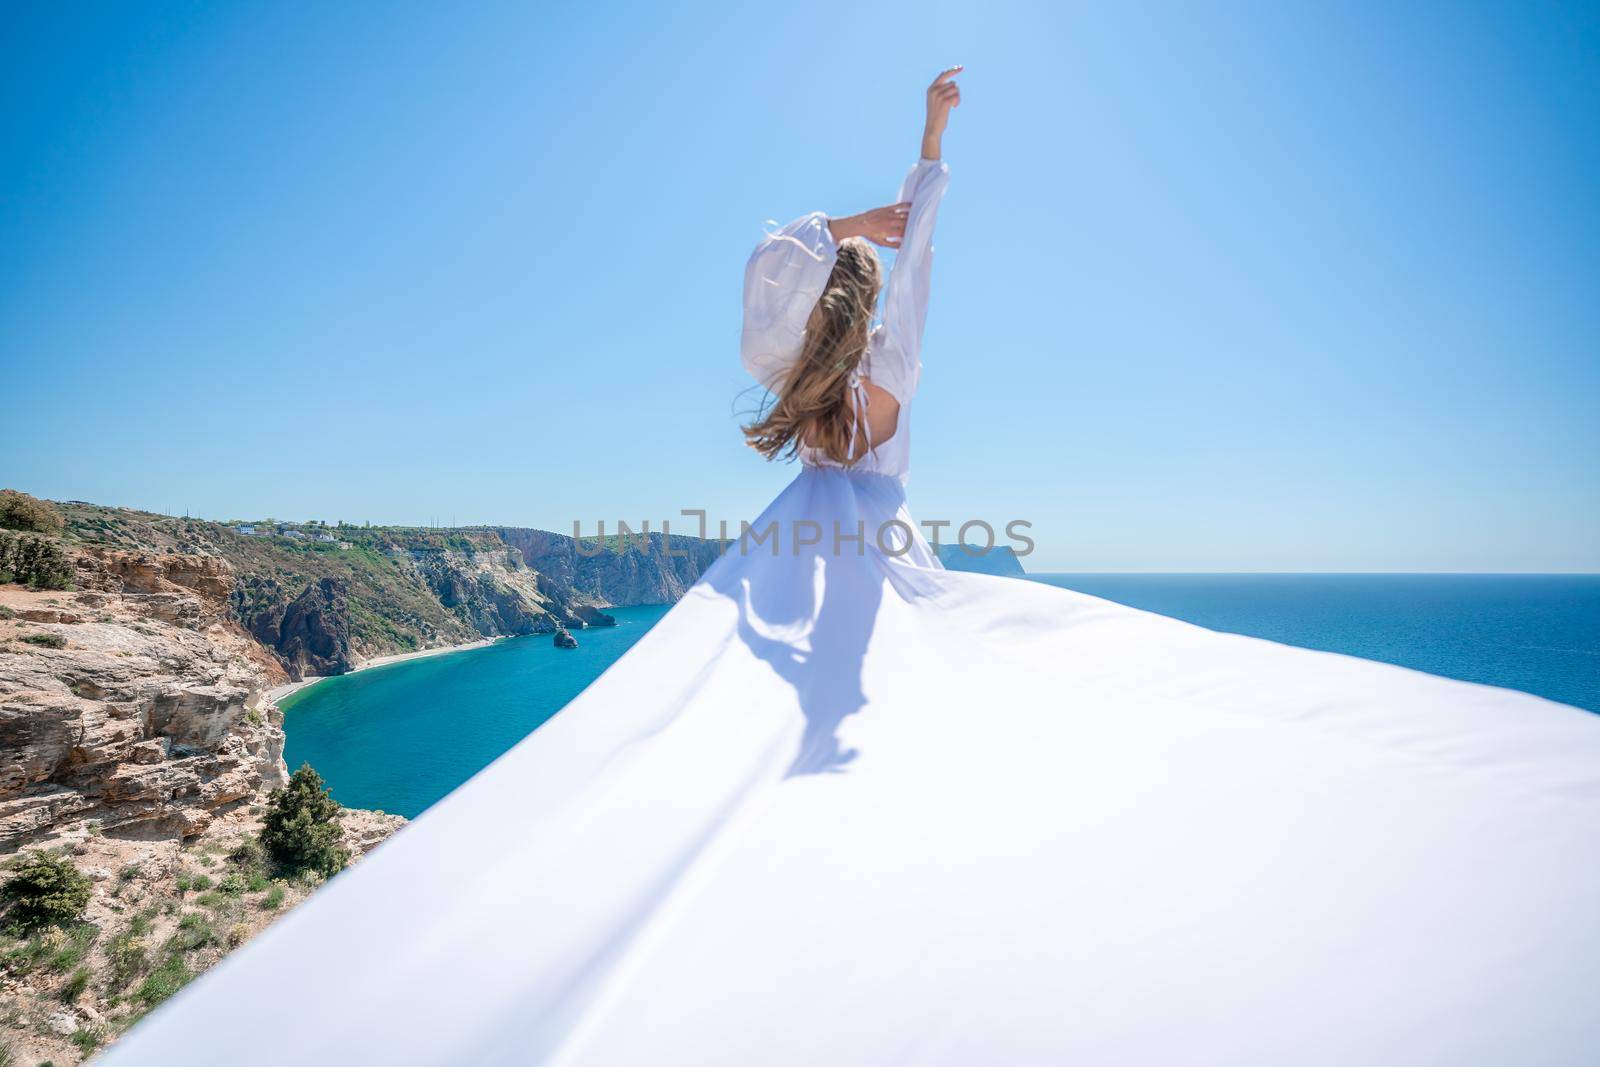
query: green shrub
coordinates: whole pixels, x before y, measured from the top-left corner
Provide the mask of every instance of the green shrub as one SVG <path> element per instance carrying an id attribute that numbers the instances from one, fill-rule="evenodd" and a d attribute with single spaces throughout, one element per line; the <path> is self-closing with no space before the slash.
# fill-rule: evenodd
<path id="1" fill-rule="evenodd" d="M 65 648 L 67 643 L 63 636 L 53 633 L 33 633 L 25 635 L 19 638 L 24 642 L 38 646 L 59 649 Z"/>
<path id="2" fill-rule="evenodd" d="M 16 490 L 0 490 L 0 527 L 17 530 L 54 534 L 61 534 L 66 526 L 60 511 L 52 504 Z"/>
<path id="3" fill-rule="evenodd" d="M 46 538 L 32 535 L 16 535 L 6 531 L 0 531 L 0 583 L 11 582 L 24 583 L 36 589 L 72 589 L 74 571 L 60 545 Z"/>
<path id="4" fill-rule="evenodd" d="M 10 902 L 13 918 L 24 924 L 69 922 L 79 917 L 88 905 L 92 890 L 92 882 L 66 859 L 49 852 L 37 851 L 31 853 L 16 866 L 12 877 L 0 890 L 0 895 Z"/>
<path id="5" fill-rule="evenodd" d="M 275 910 L 282 906 L 285 896 L 284 886 L 274 884 L 261 899 L 258 905 L 264 910 Z"/>
<path id="6" fill-rule="evenodd" d="M 88 923 L 78 923 L 66 932 L 65 939 L 50 954 L 45 964 L 48 969 L 60 973 L 74 968 L 86 958 L 99 932 L 98 928 Z"/>
<path id="7" fill-rule="evenodd" d="M 104 1041 L 106 1033 L 102 1027 L 94 1026 L 81 1028 L 70 1035 L 70 1041 L 86 1055 L 96 1050 Z"/>
<path id="8" fill-rule="evenodd" d="M 178 929 L 168 941 L 166 947 L 170 954 L 179 954 L 197 949 L 218 941 L 216 931 L 208 919 L 198 913 L 188 913 L 180 921 Z"/>
<path id="9" fill-rule="evenodd" d="M 108 950 L 108 959 L 111 970 L 111 983 L 114 988 L 122 988 L 147 969 L 148 963 L 147 947 L 141 936 L 135 935 L 130 931 L 113 940 Z"/>
<path id="10" fill-rule="evenodd" d="M 83 961 L 100 931 L 89 923 L 76 923 L 67 929 L 57 925 L 47 925 L 37 928 L 26 940 L 10 949 L 0 960 L 8 970 L 18 975 L 28 974 L 39 968 L 58 973 L 70 970 Z"/>
<path id="11" fill-rule="evenodd" d="M 53 929 L 37 933 L 21 944 L 11 948 L 0 959 L 0 964 L 13 975 L 22 976 L 31 973 L 54 950 L 47 935 L 60 932 Z"/>
<path id="12" fill-rule="evenodd" d="M 195 976 L 180 956 L 172 955 L 163 960 L 160 966 L 150 973 L 133 995 L 147 1007 L 152 1008 L 168 999 Z"/>
<path id="13" fill-rule="evenodd" d="M 78 968 L 64 984 L 60 992 L 60 997 L 64 1002 L 71 1003 L 76 1001 L 82 994 L 87 987 L 90 979 L 90 972 L 84 968 Z"/>
<path id="14" fill-rule="evenodd" d="M 306 763 L 292 775 L 286 789 L 275 790 L 270 796 L 261 834 L 261 842 L 269 856 L 284 870 L 295 873 L 314 872 L 326 877 L 335 874 L 349 862 L 349 853 L 341 844 L 342 832 L 337 820 L 341 808 L 331 797 L 321 777 Z"/>
<path id="15" fill-rule="evenodd" d="M 224 876 L 218 884 L 218 891 L 226 897 L 236 897 L 242 895 L 246 889 L 245 878 L 236 872 Z"/>

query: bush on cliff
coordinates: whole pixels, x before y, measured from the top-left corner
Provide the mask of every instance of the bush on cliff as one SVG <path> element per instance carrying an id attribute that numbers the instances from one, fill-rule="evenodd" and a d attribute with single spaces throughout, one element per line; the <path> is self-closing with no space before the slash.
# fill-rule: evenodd
<path id="1" fill-rule="evenodd" d="M 72 587 L 73 569 L 65 554 L 57 543 L 44 537 L 28 535 L 19 536 L 0 530 L 0 584 L 11 582 L 24 583 L 36 589 L 67 589 Z"/>
<path id="2" fill-rule="evenodd" d="M 66 648 L 67 640 L 59 634 L 51 633 L 32 633 L 21 636 L 20 641 L 42 647 L 57 649 Z"/>
<path id="3" fill-rule="evenodd" d="M 26 855 L 14 868 L 12 876 L 0 890 L 0 894 L 10 903 L 10 917 L 21 925 L 70 922 L 80 917 L 90 901 L 92 886 L 91 880 L 66 859 L 51 852 L 37 851 Z"/>
<path id="4" fill-rule="evenodd" d="M 337 820 L 341 808 L 330 796 L 322 778 L 306 763 L 291 776 L 287 788 L 276 790 L 270 796 L 261 834 L 261 842 L 270 857 L 284 870 L 295 873 L 314 872 L 326 877 L 335 874 L 349 862 L 349 852 L 341 846 L 342 832 Z"/>
<path id="5" fill-rule="evenodd" d="M 54 534 L 59 534 L 65 529 L 65 522 L 59 510 L 52 504 L 16 490 L 0 490 L 0 527 L 17 530 Z"/>

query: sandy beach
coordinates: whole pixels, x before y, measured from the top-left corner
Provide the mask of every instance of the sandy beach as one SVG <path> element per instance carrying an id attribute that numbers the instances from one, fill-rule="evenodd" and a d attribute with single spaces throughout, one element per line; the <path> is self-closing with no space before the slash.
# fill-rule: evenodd
<path id="1" fill-rule="evenodd" d="M 452 645 L 375 657 L 360 661 L 346 673 L 352 673 L 400 662 L 469 650 L 488 646 L 507 638 L 498 636 Z M 291 694 L 333 676 L 313 676 L 275 687 L 267 692 L 264 703 L 268 705 L 275 705 Z"/>

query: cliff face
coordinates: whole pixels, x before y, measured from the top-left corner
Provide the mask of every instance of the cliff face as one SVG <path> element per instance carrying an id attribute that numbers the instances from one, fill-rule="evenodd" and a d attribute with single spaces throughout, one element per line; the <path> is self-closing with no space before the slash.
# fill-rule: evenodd
<path id="1" fill-rule="evenodd" d="M 484 550 L 467 552 L 459 550 L 414 553 L 413 562 L 423 580 L 446 608 L 459 615 L 480 635 L 552 633 L 567 615 L 560 598 L 546 596 L 539 588 L 539 574 L 522 565 L 520 557 L 502 544 Z"/>
<path id="2" fill-rule="evenodd" d="M 109 834 L 138 838 L 185 837 L 202 831 L 217 814 L 283 782 L 281 714 L 260 704 L 264 690 L 285 680 L 283 669 L 232 620 L 223 592 L 233 581 L 220 561 L 117 552 L 84 553 L 77 560 L 81 592 L 32 591 L 13 585 L 0 587 L 0 749 L 0 849 L 91 819 Z"/>
<path id="3" fill-rule="evenodd" d="M 34 929 L 11 926 L 0 932 L 0 994 L 11 1022 L 0 1045 L 0 1061 L 75 1063 L 137 1020 L 144 1011 L 244 942 L 312 891 L 306 880 L 282 881 L 258 854 L 263 799 L 284 781 L 282 714 L 265 699 L 266 690 L 287 680 L 281 660 L 240 625 L 233 612 L 241 576 L 222 555 L 163 551 L 158 541 L 134 551 L 49 535 L 72 565 L 72 591 L 38 590 L 0 583 L 0 855 L 40 845 L 63 856 L 86 877 L 90 895 L 80 923 Z M 286 658 L 303 667 L 339 663 L 349 606 L 340 580 L 320 576 L 285 601 L 271 633 Z M 346 810 L 337 819 L 347 849 L 358 857 L 405 824 L 398 816 Z"/>
<path id="4" fill-rule="evenodd" d="M 312 579 L 298 594 L 272 576 L 251 575 L 240 578 L 230 594 L 230 606 L 236 618 L 257 641 L 275 652 L 284 668 L 296 681 L 307 676 L 333 675 L 347 672 L 352 665 L 347 582 L 336 578 Z"/>
<path id="5" fill-rule="evenodd" d="M 688 537 L 611 540 L 599 552 L 586 552 L 569 536 L 522 528 L 437 531 L 339 528 L 340 538 L 250 538 L 222 524 L 68 503 L 62 544 L 75 570 L 75 592 L 40 592 L 0 585 L 0 745 L 8 758 L 0 771 L 0 846 L 51 834 L 89 820 L 108 832 L 132 837 L 191 836 L 232 805 L 257 797 L 283 780 L 281 716 L 262 699 L 269 688 L 291 678 L 342 673 L 366 657 L 501 635 L 546 633 L 615 624 L 601 607 L 674 602 L 718 556 L 719 545 Z"/>
<path id="6" fill-rule="evenodd" d="M 47 591 L 0 585 L 0 855 L 40 842 L 67 851 L 94 882 L 87 927 L 100 933 L 81 962 L 91 981 L 68 998 L 65 973 L 0 967 L 29 1061 L 74 1062 L 81 1050 L 131 1024 L 140 1011 L 110 954 L 132 945 L 159 944 L 180 956 L 186 974 L 210 966 L 308 891 L 304 884 L 275 882 L 237 894 L 193 891 L 199 879 L 221 879 L 235 847 L 256 837 L 264 794 L 285 782 L 282 716 L 265 694 L 291 677 L 340 673 L 367 657 L 505 634 L 547 633 L 616 624 L 601 606 L 674 602 L 717 557 L 717 546 L 685 537 L 631 544 L 585 556 L 570 537 L 526 529 L 419 530 L 336 527 L 260 538 L 221 524 L 70 502 L 58 508 L 64 517 L 38 533 L 73 566 L 73 591 Z M 404 822 L 395 817 L 347 810 L 341 818 L 347 846 L 359 854 Z M 208 940 L 178 935 L 198 918 L 228 932 Z"/>
<path id="7" fill-rule="evenodd" d="M 578 601 L 603 606 L 622 606 L 675 603 L 720 555 L 719 543 L 675 534 L 669 539 L 656 532 L 624 543 L 614 538 L 596 554 L 584 554 L 571 536 L 524 528 L 499 528 L 494 532 L 521 555 L 524 562 L 543 576 L 550 588 L 564 591 Z M 648 547 L 641 551 L 640 540 L 648 540 Z M 585 545 L 585 550 L 592 553 L 594 545 Z"/>
<path id="8" fill-rule="evenodd" d="M 273 653 L 291 678 L 343 673 L 363 659 L 501 635 L 543 634 L 612 623 L 599 606 L 674 603 L 718 556 L 718 544 L 680 535 L 665 540 L 659 533 L 624 544 L 614 537 L 601 552 L 586 555 L 569 536 L 523 528 L 428 529 L 317 527 L 311 536 L 250 536 L 222 524 L 70 502 L 59 506 L 67 521 L 67 545 L 111 571 L 130 590 L 172 581 L 211 597 L 223 597 L 242 628 Z M 159 575 L 139 560 L 164 559 Z"/>

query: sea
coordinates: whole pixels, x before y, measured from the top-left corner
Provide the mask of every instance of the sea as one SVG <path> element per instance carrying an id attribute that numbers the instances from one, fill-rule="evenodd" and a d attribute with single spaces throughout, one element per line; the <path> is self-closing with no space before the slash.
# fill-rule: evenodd
<path id="1" fill-rule="evenodd" d="M 1600 713 L 1600 575 L 1204 574 L 1038 574 L 1022 580 L 1041 581 L 1220 630 L 1377 660 L 1454 678 L 1520 690 Z M 669 609 L 654 606 L 610 609 L 619 626 L 581 631 L 579 650 L 556 650 L 548 636 L 513 638 L 485 647 L 386 665 L 323 681 L 286 699 L 286 759 L 292 769 L 307 761 L 322 774 L 340 803 L 415 817 L 558 712 L 638 640 Z"/>

